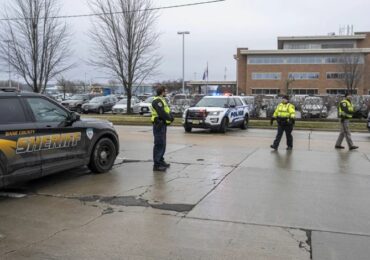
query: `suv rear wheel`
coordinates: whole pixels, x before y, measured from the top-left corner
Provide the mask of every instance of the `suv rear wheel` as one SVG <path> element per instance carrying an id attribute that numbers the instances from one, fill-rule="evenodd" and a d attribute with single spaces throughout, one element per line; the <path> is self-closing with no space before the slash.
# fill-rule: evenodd
<path id="1" fill-rule="evenodd" d="M 114 144 L 109 138 L 101 138 L 95 145 L 92 152 L 89 165 L 88 166 L 91 171 L 95 173 L 104 173 L 110 170 L 113 166 L 117 154 L 115 145 Z"/>
<path id="2" fill-rule="evenodd" d="M 248 115 L 246 115 L 240 127 L 241 129 L 246 130 L 248 127 L 249 119 Z"/>

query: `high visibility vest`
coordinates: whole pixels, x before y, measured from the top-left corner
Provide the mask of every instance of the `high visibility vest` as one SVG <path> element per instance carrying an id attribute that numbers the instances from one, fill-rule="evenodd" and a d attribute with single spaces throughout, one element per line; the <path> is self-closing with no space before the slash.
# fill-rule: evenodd
<path id="1" fill-rule="evenodd" d="M 345 104 L 345 105 L 348 109 L 348 111 L 353 113 L 354 109 L 352 104 L 349 100 L 345 99 L 339 103 L 338 110 L 338 117 L 341 118 L 350 119 L 352 118 L 352 114 L 349 114 L 345 112 L 342 108 L 341 104 Z"/>
<path id="2" fill-rule="evenodd" d="M 155 96 L 157 97 L 154 97 L 153 101 L 160 99 L 164 105 L 164 110 L 169 116 L 171 111 L 170 108 L 167 103 L 165 98 L 159 96 Z M 158 116 L 158 115 L 157 111 L 152 107 L 151 108 L 151 121 L 153 124 Z M 168 125 L 171 124 L 171 121 L 166 120 L 166 124 Z"/>
<path id="3" fill-rule="evenodd" d="M 294 105 L 290 104 L 291 103 L 283 104 L 285 103 L 280 103 L 277 107 L 273 115 L 274 118 L 295 118 L 295 109 Z"/>

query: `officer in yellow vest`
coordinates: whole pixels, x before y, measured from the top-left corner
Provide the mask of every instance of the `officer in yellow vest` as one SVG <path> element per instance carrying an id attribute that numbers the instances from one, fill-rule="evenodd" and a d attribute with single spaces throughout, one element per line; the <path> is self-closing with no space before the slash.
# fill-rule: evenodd
<path id="1" fill-rule="evenodd" d="M 161 86 L 157 88 L 156 92 L 157 94 L 152 102 L 151 116 L 151 120 L 153 125 L 154 145 L 153 152 L 153 159 L 154 163 L 153 167 L 153 171 L 165 171 L 171 164 L 165 162 L 164 157 L 165 152 L 166 148 L 166 141 L 167 125 L 170 125 L 174 120 L 169 107 L 167 103 L 165 98 L 166 94 L 166 88 Z"/>
<path id="2" fill-rule="evenodd" d="M 289 96 L 284 96 L 281 103 L 278 105 L 271 119 L 271 124 L 272 126 L 274 120 L 277 120 L 278 126 L 278 131 L 275 139 L 273 144 L 270 147 L 275 150 L 277 150 L 282 137 L 284 132 L 285 132 L 287 141 L 287 150 L 292 150 L 293 146 L 293 135 L 292 137 L 293 126 L 295 123 L 295 109 L 294 105 L 289 103 Z"/>
<path id="3" fill-rule="evenodd" d="M 342 142 L 344 138 L 345 137 L 350 150 L 356 149 L 360 147 L 354 145 L 351 138 L 351 133 L 349 127 L 349 121 L 352 117 L 352 116 L 355 112 L 351 100 L 352 102 L 352 95 L 348 93 L 346 94 L 345 95 L 345 99 L 344 99 L 339 103 L 338 110 L 338 117 L 340 118 L 341 126 L 341 131 L 336 142 L 335 147 L 337 149 L 343 149 L 346 147 L 342 146 Z"/>

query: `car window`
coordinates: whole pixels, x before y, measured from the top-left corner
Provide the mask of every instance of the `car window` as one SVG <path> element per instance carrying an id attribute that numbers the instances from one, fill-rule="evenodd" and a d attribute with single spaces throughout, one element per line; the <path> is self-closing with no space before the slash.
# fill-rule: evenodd
<path id="1" fill-rule="evenodd" d="M 236 105 L 237 106 L 243 106 L 243 105 L 242 101 L 238 98 L 234 98 Z"/>
<path id="2" fill-rule="evenodd" d="M 61 122 L 65 121 L 68 116 L 67 112 L 65 111 L 61 108 L 49 101 L 45 99 L 41 98 L 27 98 L 26 100 L 30 106 L 33 113 L 37 122 Z"/>
<path id="3" fill-rule="evenodd" d="M 24 112 L 22 108 L 20 100 L 17 98 L 11 98 L 1 99 L 0 97 L 0 124 L 25 123 L 26 119 Z"/>
<path id="4" fill-rule="evenodd" d="M 234 98 L 229 98 L 229 106 L 236 106 L 236 104 Z"/>

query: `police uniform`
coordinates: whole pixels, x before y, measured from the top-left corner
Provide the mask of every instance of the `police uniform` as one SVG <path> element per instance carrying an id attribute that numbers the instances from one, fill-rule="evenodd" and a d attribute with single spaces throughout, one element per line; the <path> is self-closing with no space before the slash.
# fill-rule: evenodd
<path id="1" fill-rule="evenodd" d="M 289 103 L 289 100 L 288 102 L 284 104 L 283 102 L 278 105 L 275 111 L 271 120 L 271 125 L 276 118 L 278 125 L 278 131 L 275 139 L 273 145 L 272 143 L 271 148 L 277 150 L 282 137 L 284 132 L 286 133 L 287 143 L 287 149 L 290 150 L 293 148 L 293 135 L 292 137 L 293 126 L 295 122 L 295 109 L 294 105 Z M 288 100 L 288 97 L 284 99 Z"/>
<path id="2" fill-rule="evenodd" d="M 341 149 L 345 148 L 341 145 L 344 138 L 345 137 L 348 144 L 350 150 L 356 149 L 358 148 L 356 145 L 355 147 L 351 138 L 351 133 L 349 127 L 349 121 L 354 113 L 354 109 L 352 104 L 350 100 L 346 99 L 344 99 L 339 103 L 338 110 L 338 116 L 341 120 L 341 131 L 336 142 L 335 148 L 340 149 Z"/>
<path id="3" fill-rule="evenodd" d="M 154 165 L 153 170 L 162 170 L 170 165 L 164 161 L 164 156 L 166 148 L 166 139 L 167 125 L 170 125 L 174 119 L 165 98 L 160 96 L 156 96 L 152 102 L 152 107 L 151 111 L 152 111 L 151 119 L 153 126 L 154 144 L 153 153 L 153 157 Z"/>

